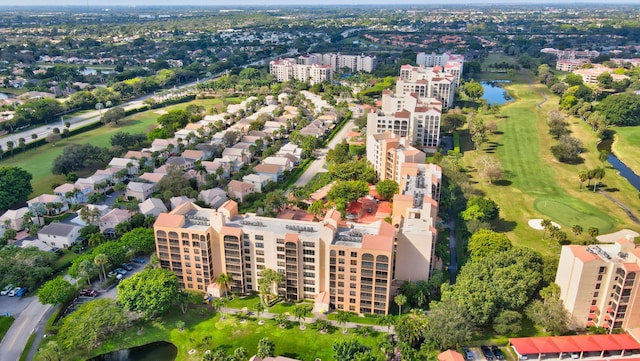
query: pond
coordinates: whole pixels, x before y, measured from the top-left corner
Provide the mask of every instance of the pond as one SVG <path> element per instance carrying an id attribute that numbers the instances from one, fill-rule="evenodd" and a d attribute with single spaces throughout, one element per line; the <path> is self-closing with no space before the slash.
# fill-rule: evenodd
<path id="1" fill-rule="evenodd" d="M 496 81 L 486 81 L 480 82 L 484 90 L 483 99 L 485 99 L 488 104 L 493 105 L 502 105 L 512 100 L 505 89 L 499 83 L 507 83 L 511 81 L 505 80 L 498 80 Z"/>
<path id="2" fill-rule="evenodd" d="M 0 100 L 8 99 L 9 98 L 8 94 L 2 93 L 0 93 Z"/>
<path id="3" fill-rule="evenodd" d="M 629 181 L 629 183 L 635 187 L 640 192 L 640 177 L 635 172 L 619 159 L 611 152 L 611 148 L 612 142 L 611 140 L 600 141 L 597 147 L 598 151 L 607 151 L 608 153 L 607 161 L 619 172 L 619 174 Z"/>
<path id="4" fill-rule="evenodd" d="M 175 361 L 177 354 L 177 349 L 173 344 L 166 342 L 156 342 L 145 345 L 128 349 L 121 350 L 98 356 L 91 359 L 88 361 Z"/>

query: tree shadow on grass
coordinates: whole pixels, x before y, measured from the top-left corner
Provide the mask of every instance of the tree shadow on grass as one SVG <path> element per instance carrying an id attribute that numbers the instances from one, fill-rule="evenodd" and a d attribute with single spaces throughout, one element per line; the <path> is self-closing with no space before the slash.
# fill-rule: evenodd
<path id="1" fill-rule="evenodd" d="M 517 223 L 513 221 L 509 221 L 502 218 L 499 218 L 499 219 L 493 222 L 494 230 L 498 232 L 508 232 L 514 230 L 517 225 Z"/>
<path id="2" fill-rule="evenodd" d="M 610 193 L 619 192 L 620 190 L 620 189 L 615 187 L 609 188 L 603 188 L 607 186 L 605 185 L 603 186 L 601 186 L 603 190 Z"/>
<path id="3" fill-rule="evenodd" d="M 294 359 L 300 359 L 299 355 L 297 353 L 289 352 L 287 353 L 283 353 L 282 356 Z"/>
<path id="4" fill-rule="evenodd" d="M 508 186 L 512 185 L 512 182 L 509 180 L 505 179 L 501 179 L 501 180 L 494 181 L 492 184 L 498 186 Z"/>

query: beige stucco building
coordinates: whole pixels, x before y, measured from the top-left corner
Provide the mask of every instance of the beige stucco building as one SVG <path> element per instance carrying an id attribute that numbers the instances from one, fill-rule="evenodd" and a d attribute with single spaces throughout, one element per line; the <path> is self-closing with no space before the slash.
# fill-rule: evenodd
<path id="1" fill-rule="evenodd" d="M 157 251 L 162 267 L 173 270 L 178 276 L 181 285 L 184 289 L 203 291 L 209 290 L 219 274 L 224 273 L 233 276 L 232 291 L 242 293 L 260 290 L 258 282 L 264 269 L 272 269 L 285 275 L 285 281 L 278 285 L 276 292 L 290 300 L 311 299 L 328 300 L 335 308 L 360 313 L 386 314 L 395 291 L 392 287 L 394 265 L 398 264 L 395 253 L 396 230 L 392 225 L 381 220 L 370 224 L 359 224 L 342 221 L 339 211 L 329 210 L 321 222 L 299 221 L 258 216 L 253 214 L 238 214 L 235 201 L 228 201 L 217 210 L 205 209 L 188 202 L 181 205 L 171 212 L 158 217 L 154 226 Z"/>
<path id="2" fill-rule="evenodd" d="M 640 249 L 636 248 L 632 240 L 623 238 L 612 244 L 605 244 L 585 246 L 573 245 L 563 246 L 561 254 L 555 281 L 561 289 L 560 297 L 571 316 L 571 327 L 576 328 L 582 328 L 590 326 L 604 327 L 610 330 L 635 328 L 640 326 L 640 300 L 637 295 L 640 286 L 636 280 L 640 271 Z"/>
<path id="3" fill-rule="evenodd" d="M 408 143 L 406 138 L 401 138 L 393 133 L 387 131 L 383 133 L 368 134 L 366 146 L 367 159 L 373 166 L 379 180 L 385 180 L 390 179 L 400 183 L 400 170 L 403 163 L 425 163 L 426 154 Z"/>

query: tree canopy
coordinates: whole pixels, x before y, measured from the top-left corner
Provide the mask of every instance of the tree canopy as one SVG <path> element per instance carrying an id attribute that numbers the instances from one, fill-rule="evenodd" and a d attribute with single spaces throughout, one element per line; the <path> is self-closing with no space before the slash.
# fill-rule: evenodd
<path id="1" fill-rule="evenodd" d="M 498 218 L 499 214 L 499 208 L 496 202 L 493 201 L 493 200 L 481 197 L 471 197 L 467 202 L 467 206 L 465 210 L 461 214 L 464 220 L 477 220 L 485 222 L 489 222 Z"/>
<path id="2" fill-rule="evenodd" d="M 0 210 L 5 210 L 12 205 L 25 202 L 32 191 L 31 181 L 32 175 L 23 169 L 18 167 L 0 167 Z"/>
<path id="3" fill-rule="evenodd" d="M 383 199 L 387 200 L 391 200 L 395 194 L 397 194 L 399 190 L 399 185 L 393 180 L 388 179 L 378 182 L 376 185 L 376 191 Z"/>
<path id="4" fill-rule="evenodd" d="M 39 301 L 43 304 L 49 304 L 54 305 L 59 304 L 65 302 L 71 298 L 76 291 L 75 287 L 62 277 L 57 277 L 45 283 L 38 291 L 38 297 Z"/>
<path id="5" fill-rule="evenodd" d="M 63 153 L 54 159 L 52 171 L 55 174 L 67 174 L 72 171 L 80 170 L 88 167 L 92 167 L 96 168 L 105 166 L 112 159 L 113 155 L 108 149 L 95 146 L 88 144 L 70 144 L 64 147 Z"/>
<path id="6" fill-rule="evenodd" d="M 121 307 L 117 305 L 113 299 L 103 298 L 81 304 L 78 309 L 63 319 L 57 338 L 64 349 L 73 350 L 80 348 L 86 350 L 91 350 L 98 346 L 111 335 L 123 329 L 128 324 L 128 320 L 125 315 Z"/>
<path id="7" fill-rule="evenodd" d="M 121 304 L 128 310 L 142 313 L 148 318 L 161 314 L 167 311 L 175 300 L 179 290 L 179 286 L 177 276 L 169 270 L 158 268 L 145 270 L 129 278 L 122 280 L 118 286 L 117 300 Z"/>
<path id="8" fill-rule="evenodd" d="M 509 250 L 512 246 L 511 242 L 505 234 L 498 233 L 487 229 L 482 229 L 473 234 L 468 241 L 467 249 L 472 260 L 480 259 L 480 258 L 497 253 Z"/>
<path id="9" fill-rule="evenodd" d="M 607 97 L 598 104 L 598 109 L 606 118 L 610 124 L 617 125 L 636 125 L 640 124 L 640 96 L 633 93 L 623 93 L 621 94 L 611 95 Z"/>
<path id="10" fill-rule="evenodd" d="M 470 82 L 465 83 L 464 88 L 464 92 L 472 99 L 478 99 L 482 97 L 484 93 L 484 89 L 481 84 L 477 82 L 472 81 Z"/>

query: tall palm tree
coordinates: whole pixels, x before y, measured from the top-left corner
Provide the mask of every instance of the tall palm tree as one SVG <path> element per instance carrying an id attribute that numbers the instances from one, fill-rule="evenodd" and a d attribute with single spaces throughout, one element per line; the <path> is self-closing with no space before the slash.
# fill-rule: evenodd
<path id="1" fill-rule="evenodd" d="M 265 308 L 262 302 L 257 302 L 254 307 L 256 311 L 258 319 L 260 318 L 261 313 L 265 311 Z"/>
<path id="2" fill-rule="evenodd" d="M 551 220 L 547 219 L 543 219 L 541 222 L 541 226 L 542 226 L 544 230 L 543 233 L 543 240 L 545 239 L 546 235 L 546 233 L 552 225 L 552 224 Z"/>
<path id="3" fill-rule="evenodd" d="M 205 166 L 203 165 L 202 164 L 200 160 L 198 160 L 194 165 L 194 171 L 199 177 L 199 183 L 203 183 L 205 182 L 205 178 L 203 177 L 207 174 L 207 170 Z"/>
<path id="4" fill-rule="evenodd" d="M 599 234 L 599 229 L 595 227 L 589 227 L 587 231 L 587 232 L 594 240 Z"/>
<path id="5" fill-rule="evenodd" d="M 572 232 L 574 235 L 574 242 L 576 239 L 577 235 L 578 235 L 582 234 L 583 230 L 582 226 L 578 225 L 573 225 L 572 228 Z"/>
<path id="6" fill-rule="evenodd" d="M 233 282 L 233 275 L 229 274 L 222 273 L 217 277 L 216 282 L 219 286 L 224 292 L 224 295 L 227 296 L 228 292 L 229 291 L 231 287 L 231 283 Z"/>
<path id="7" fill-rule="evenodd" d="M 604 167 L 599 167 L 594 170 L 594 179 L 596 179 L 596 181 L 594 184 L 594 193 L 597 189 L 597 185 L 598 185 L 600 180 L 602 180 L 605 176 L 605 171 Z"/>
<path id="8" fill-rule="evenodd" d="M 399 315 L 403 314 L 402 313 L 402 306 L 407 303 L 407 298 L 405 295 L 401 294 L 400 294 L 396 296 L 395 295 L 394 302 L 398 305 L 399 309 Z"/>
<path id="9" fill-rule="evenodd" d="M 342 310 L 338 310 L 336 316 L 336 320 L 339 325 L 342 325 L 343 329 L 343 333 L 346 333 L 346 325 L 352 315 L 350 312 L 347 312 Z"/>
<path id="10" fill-rule="evenodd" d="M 387 315 L 381 317 L 377 320 L 378 324 L 382 325 L 386 325 L 388 328 L 388 334 L 390 331 L 390 327 L 395 323 L 395 319 L 394 318 L 391 314 L 387 314 Z"/>
<path id="11" fill-rule="evenodd" d="M 212 302 L 212 308 L 213 308 L 215 312 L 221 311 L 223 306 L 224 306 L 224 301 L 220 298 L 215 298 Z"/>
<path id="12" fill-rule="evenodd" d="M 588 171 L 584 170 L 582 170 L 578 172 L 578 176 L 580 183 L 580 190 L 582 190 L 583 183 L 589 179 L 588 176 Z"/>
<path id="13" fill-rule="evenodd" d="M 101 271 L 102 271 L 101 280 L 106 280 L 106 276 L 105 267 L 109 262 L 108 256 L 105 254 L 99 254 L 95 256 L 94 260 L 94 264 L 98 267 L 100 267 Z"/>

